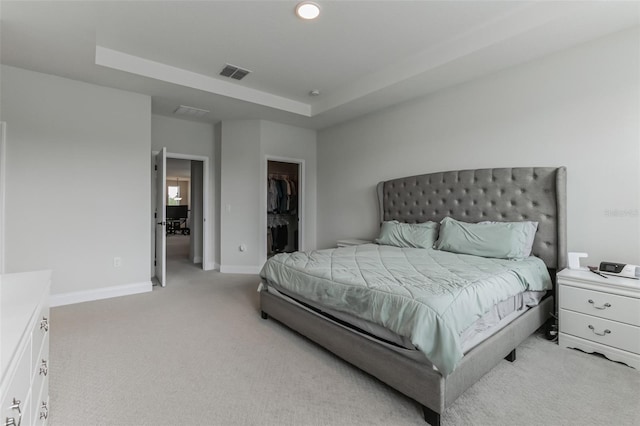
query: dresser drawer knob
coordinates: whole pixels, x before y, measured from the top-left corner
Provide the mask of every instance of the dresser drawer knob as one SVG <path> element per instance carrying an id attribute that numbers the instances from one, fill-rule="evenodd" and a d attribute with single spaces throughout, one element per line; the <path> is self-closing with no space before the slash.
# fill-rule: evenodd
<path id="1" fill-rule="evenodd" d="M 21 413 L 21 409 L 20 404 L 21 406 L 21 401 L 16 399 L 17 398 L 13 398 L 13 400 L 12 404 L 10 408 L 13 410 L 17 410 L 20 415 Z"/>
<path id="2" fill-rule="evenodd" d="M 39 370 L 39 374 L 42 375 L 47 376 L 48 372 L 48 367 L 47 362 L 48 361 L 43 359 Z"/>
<path id="3" fill-rule="evenodd" d="M 591 299 L 589 299 L 588 302 L 590 304 L 596 309 L 603 310 L 612 306 L 611 305 L 610 303 L 605 303 L 604 305 L 600 306 L 596 306 L 594 301 Z"/>
<path id="4" fill-rule="evenodd" d="M 18 420 L 16 424 L 16 419 L 13 417 L 6 417 L 5 424 L 5 426 L 20 426 L 22 418 L 21 409 L 20 404 L 21 406 L 21 401 L 16 399 L 17 398 L 13 398 L 13 401 L 11 406 L 9 407 L 13 410 L 17 410 L 19 415 L 18 416 Z"/>
<path id="5" fill-rule="evenodd" d="M 599 336 L 606 336 L 604 335 L 609 334 L 612 332 L 608 329 L 605 329 L 603 333 L 600 333 L 596 332 L 594 326 L 590 325 L 588 325 L 588 328 L 592 330 L 593 333 Z"/>
<path id="6" fill-rule="evenodd" d="M 48 417 L 48 407 L 47 402 L 44 402 L 43 400 L 41 407 L 39 415 L 39 419 L 47 419 Z"/>
<path id="7" fill-rule="evenodd" d="M 48 332 L 49 328 L 48 318 L 47 317 L 43 317 L 40 324 L 40 329 L 44 331 L 44 332 Z"/>

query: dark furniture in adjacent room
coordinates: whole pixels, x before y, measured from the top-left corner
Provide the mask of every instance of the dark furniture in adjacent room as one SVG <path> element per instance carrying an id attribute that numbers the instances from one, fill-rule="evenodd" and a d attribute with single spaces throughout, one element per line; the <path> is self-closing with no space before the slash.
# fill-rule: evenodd
<path id="1" fill-rule="evenodd" d="M 169 204 L 166 208 L 167 234 L 173 234 L 180 233 L 184 235 L 190 235 L 190 229 L 187 225 L 187 222 L 189 210 L 187 205 L 169 206 Z"/>

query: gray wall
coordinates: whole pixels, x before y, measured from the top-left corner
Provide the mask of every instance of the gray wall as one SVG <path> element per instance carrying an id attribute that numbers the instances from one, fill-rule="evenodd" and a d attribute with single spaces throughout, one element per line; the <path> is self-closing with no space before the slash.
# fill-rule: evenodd
<path id="1" fill-rule="evenodd" d="M 214 208 L 215 216 L 213 221 L 214 223 L 214 235 L 216 236 L 214 239 L 214 261 L 217 269 L 220 267 L 221 239 L 221 200 L 220 196 L 222 191 L 221 186 L 222 177 L 221 173 L 222 169 L 221 164 L 222 126 L 220 122 L 214 126 L 214 171 L 215 179 L 214 192 Z"/>
<path id="2" fill-rule="evenodd" d="M 639 34 L 636 29 L 616 34 L 492 75 L 322 131 L 318 134 L 318 246 L 332 247 L 339 238 L 354 237 L 373 238 L 378 230 L 375 184 L 386 179 L 438 171 L 488 167 L 539 166 L 568 166 L 568 250 L 589 252 L 588 264 L 597 264 L 602 260 L 640 263 L 640 100 Z"/>
<path id="3" fill-rule="evenodd" d="M 304 179 L 299 179 L 299 185 L 304 184 L 304 190 L 301 194 L 303 198 L 302 225 L 304 230 L 301 250 L 316 249 L 316 237 L 317 166 L 316 131 L 267 121 L 261 121 L 261 143 L 262 153 L 261 184 L 264 189 L 261 193 L 261 201 L 264 227 L 266 227 L 266 211 L 267 163 L 266 158 L 272 158 L 300 160 L 304 161 Z M 262 233 L 263 239 L 260 243 L 263 250 L 260 262 L 266 261 L 266 234 Z"/>
<path id="4" fill-rule="evenodd" d="M 2 98 L 1 102 L 2 120 L 7 122 L 6 251 L 6 273 L 47 268 L 53 269 L 52 295 L 116 286 L 149 282 L 149 217 L 151 126 L 150 97 L 6 66 L 1 67 Z M 115 269 L 113 259 L 117 256 L 122 258 L 122 266 Z"/>
<path id="5" fill-rule="evenodd" d="M 257 273 L 266 259 L 266 221 L 267 157 L 289 159 L 303 160 L 305 169 L 304 184 L 304 249 L 316 249 L 316 131 L 260 120 L 239 120 L 235 121 L 223 121 L 220 125 L 221 152 L 220 233 L 221 272 Z M 240 245 L 247 247 L 245 252 L 239 250 Z"/>
<path id="6" fill-rule="evenodd" d="M 260 187 L 261 178 L 260 173 L 260 121 L 255 120 L 222 121 L 221 136 L 221 214 L 221 235 L 220 239 L 221 251 L 221 272 L 251 273 L 256 271 L 258 266 L 260 249 L 258 242 L 260 234 L 260 217 L 259 213 Z M 244 245 L 247 249 L 241 253 L 239 246 Z"/>
<path id="7" fill-rule="evenodd" d="M 212 124 L 185 120 L 172 117 L 163 116 L 154 114 L 151 118 L 152 151 L 158 151 L 165 147 L 169 153 L 195 155 L 209 158 L 209 208 L 210 216 L 206 221 L 210 237 L 208 258 L 202 260 L 206 265 L 207 269 L 212 269 L 215 265 L 214 260 L 216 255 L 214 241 L 219 237 L 214 228 L 216 220 L 215 199 L 217 195 L 214 190 L 216 184 L 214 167 L 216 162 L 214 148 L 214 128 Z M 196 229 L 192 234 L 196 246 L 202 247 L 202 233 Z M 197 249 L 193 254 L 197 260 L 203 255 Z M 152 254 L 156 244 L 152 241 L 151 246 Z M 155 233 L 152 233 L 152 240 L 155 240 Z M 154 269 L 151 261 L 151 268 Z M 152 200 L 156 200 L 154 195 Z"/>

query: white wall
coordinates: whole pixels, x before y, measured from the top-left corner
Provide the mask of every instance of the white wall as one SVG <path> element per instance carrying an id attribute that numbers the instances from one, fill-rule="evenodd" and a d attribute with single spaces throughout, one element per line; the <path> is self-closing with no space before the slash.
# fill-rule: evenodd
<path id="1" fill-rule="evenodd" d="M 214 191 L 215 185 L 215 175 L 214 128 L 212 124 L 185 120 L 172 117 L 163 116 L 154 114 L 151 118 L 152 151 L 158 151 L 165 147 L 168 153 L 192 155 L 205 157 L 209 158 L 209 218 L 205 221 L 210 236 L 209 247 L 209 252 L 202 261 L 206 263 L 205 268 L 210 269 L 214 268 L 214 260 L 216 256 L 214 240 L 218 238 L 214 225 L 216 221 L 215 199 L 217 195 Z M 201 236 L 197 229 L 192 234 L 192 238 L 196 239 L 195 244 L 202 248 Z M 151 245 L 152 253 L 155 248 L 155 233 L 152 233 L 152 241 Z M 202 254 L 192 252 L 197 260 Z M 153 258 L 150 265 L 153 271 Z"/>
<path id="2" fill-rule="evenodd" d="M 301 194 L 303 201 L 302 219 L 303 223 L 303 240 L 300 249 L 304 250 L 316 248 L 317 172 L 316 131 L 291 126 L 268 121 L 261 121 L 261 156 L 262 160 L 261 175 L 261 186 L 266 189 L 261 192 L 261 201 L 263 216 L 262 220 L 266 230 L 266 219 L 267 158 L 291 159 L 304 161 L 304 180 L 299 179 L 299 184 L 304 184 L 304 189 Z M 262 249 L 260 263 L 266 262 L 267 250 L 266 233 L 262 233 L 263 238 L 260 244 Z"/>
<path id="3" fill-rule="evenodd" d="M 221 237 L 220 241 L 221 249 L 220 272 L 255 273 L 258 266 L 260 253 L 258 244 L 260 233 L 260 185 L 261 179 L 260 170 L 260 121 L 254 120 L 222 121 L 221 136 Z M 242 253 L 239 248 L 243 244 L 247 249 Z"/>
<path id="4" fill-rule="evenodd" d="M 5 270 L 5 220 L 6 216 L 5 211 L 5 195 L 6 173 L 6 146 L 5 133 L 6 123 L 0 120 L 0 274 L 4 274 Z"/>
<path id="5" fill-rule="evenodd" d="M 149 215 L 150 171 L 149 154 L 151 146 L 150 124 L 151 106 L 150 97 L 6 66 L 1 66 L 1 120 L 7 122 L 6 255 L 6 272 L 53 269 L 52 295 L 62 295 L 120 286 L 141 284 L 151 289 L 149 278 Z M 122 267 L 114 267 L 115 256 L 122 258 Z"/>
<path id="6" fill-rule="evenodd" d="M 222 141 L 222 125 L 219 121 L 214 127 L 214 173 L 215 177 L 214 204 L 214 212 L 215 220 L 211 220 L 214 222 L 214 234 L 217 238 L 214 238 L 214 260 L 216 268 L 220 268 L 221 238 L 221 188 L 222 174 L 221 159 L 222 155 L 221 151 Z"/>
<path id="7" fill-rule="evenodd" d="M 304 160 L 305 168 L 304 186 L 301 190 L 304 194 L 304 249 L 312 249 L 316 247 L 316 186 L 317 179 L 316 158 L 316 131 L 266 121 L 254 120 L 239 120 L 237 121 L 223 121 L 220 126 L 221 142 L 221 196 L 220 200 L 221 218 L 220 263 L 222 272 L 257 273 L 266 259 L 266 162 L 267 156 Z M 240 245 L 247 247 L 244 252 L 239 250 Z"/>
<path id="8" fill-rule="evenodd" d="M 378 230 L 376 183 L 387 179 L 439 171 L 489 167 L 544 166 L 568 166 L 568 250 L 589 252 L 588 264 L 597 264 L 602 260 L 640 264 L 640 67 L 639 63 L 640 35 L 636 29 L 619 33 L 489 76 L 322 131 L 318 135 L 318 246 L 323 247 L 333 246 L 338 238 L 353 237 L 373 238 Z"/>
<path id="9" fill-rule="evenodd" d="M 205 156 L 212 158 L 214 154 L 213 146 L 214 140 L 212 124 L 192 121 L 171 117 L 154 114 L 151 116 L 152 150 L 159 151 L 162 147 L 166 147 L 168 152 Z"/>

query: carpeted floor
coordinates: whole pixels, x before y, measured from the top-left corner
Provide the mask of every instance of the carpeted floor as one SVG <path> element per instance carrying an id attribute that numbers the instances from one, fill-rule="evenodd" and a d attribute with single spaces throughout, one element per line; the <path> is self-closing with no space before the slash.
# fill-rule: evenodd
<path id="1" fill-rule="evenodd" d="M 419 405 L 273 320 L 260 320 L 257 292 L 258 276 L 230 275 L 204 271 L 189 263 L 181 246 L 188 238 L 172 236 L 168 253 L 168 285 L 150 293 L 66 306 L 52 309 L 50 397 L 51 401 L 50 424 L 56 426 L 123 425 L 424 425 Z M 565 349 L 534 335 L 518 348 L 516 363 L 502 362 L 458 399 L 442 418 L 445 425 L 640 425 L 640 372 L 597 356 Z"/>

